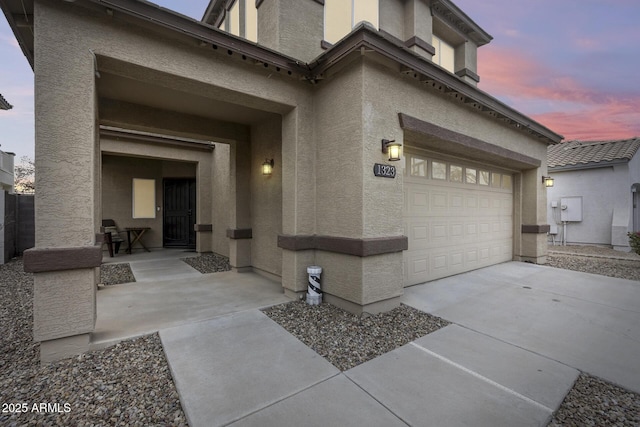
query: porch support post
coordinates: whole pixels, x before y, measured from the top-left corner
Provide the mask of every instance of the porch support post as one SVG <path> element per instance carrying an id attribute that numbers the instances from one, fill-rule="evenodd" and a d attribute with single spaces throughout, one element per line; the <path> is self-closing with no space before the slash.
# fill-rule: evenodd
<path id="1" fill-rule="evenodd" d="M 549 229 L 546 210 L 547 200 L 546 188 L 542 182 L 542 177 L 546 168 L 541 167 L 524 171 L 521 173 L 521 195 L 520 199 L 521 207 L 521 225 L 515 230 L 520 236 L 520 242 L 519 249 L 516 245 L 516 260 L 542 264 L 546 263 L 547 249 L 547 233 Z"/>
<path id="2" fill-rule="evenodd" d="M 96 233 L 99 229 L 100 206 L 99 187 L 99 156 L 94 58 L 80 38 L 64 37 L 64 15 L 46 2 L 35 1 L 35 29 L 34 44 L 38 54 L 35 61 L 35 157 L 36 177 L 35 248 L 25 253 L 25 270 L 34 272 L 34 339 L 41 343 L 41 360 L 45 362 L 88 351 L 90 333 L 94 330 L 96 315 L 96 286 L 101 260 L 101 242 L 96 242 Z"/>
<path id="3" fill-rule="evenodd" d="M 301 104 L 282 118 L 282 232 L 286 235 L 311 235 L 315 233 L 315 219 L 316 205 L 315 192 L 316 178 L 315 145 L 312 125 L 313 121 L 311 105 Z M 282 285 L 286 294 L 294 298 L 298 295 L 302 295 L 306 290 L 308 281 L 306 267 L 315 264 L 315 251 L 311 249 L 298 251 L 282 249 Z"/>
<path id="4" fill-rule="evenodd" d="M 236 141 L 230 145 L 230 173 L 231 177 L 230 200 L 230 208 L 229 228 L 226 233 L 229 238 L 229 256 L 231 266 L 235 269 L 243 270 L 251 267 L 251 238 L 235 238 L 235 230 L 246 230 L 251 228 L 251 215 L 250 211 L 251 201 L 251 189 L 250 185 L 251 167 L 251 144 L 247 141 Z"/>
<path id="5" fill-rule="evenodd" d="M 213 197 L 212 172 L 212 162 L 211 156 L 203 156 L 202 160 L 197 163 L 197 194 L 196 237 L 196 250 L 198 253 L 209 252 L 213 251 L 212 232 L 212 201 Z M 203 224 L 203 226 L 198 226 L 198 224 Z"/>

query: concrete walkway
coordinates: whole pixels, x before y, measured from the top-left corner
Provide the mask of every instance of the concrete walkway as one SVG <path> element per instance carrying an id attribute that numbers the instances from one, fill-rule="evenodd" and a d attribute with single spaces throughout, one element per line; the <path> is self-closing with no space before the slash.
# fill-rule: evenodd
<path id="1" fill-rule="evenodd" d="M 640 283 L 520 263 L 508 263 L 406 289 L 405 302 L 456 323 L 345 372 L 338 370 L 256 309 L 159 331 L 160 335 L 190 426 L 274 426 L 289 425 L 326 426 L 331 425 L 352 426 L 542 426 L 546 425 L 577 377 L 580 369 L 635 390 L 640 390 L 640 367 L 635 356 L 640 353 Z"/>
<path id="2" fill-rule="evenodd" d="M 97 317 L 96 326 L 91 338 L 91 349 L 98 349 L 106 347 L 122 340 L 156 332 L 162 329 L 209 319 L 231 313 L 266 307 L 291 300 L 283 295 L 281 283 L 253 273 L 238 273 L 233 271 L 203 274 L 194 269 L 179 259 L 188 256 L 198 256 L 192 252 L 187 253 L 182 250 L 161 250 L 105 259 L 111 262 L 128 262 L 136 279 L 135 283 L 107 286 L 97 290 Z"/>

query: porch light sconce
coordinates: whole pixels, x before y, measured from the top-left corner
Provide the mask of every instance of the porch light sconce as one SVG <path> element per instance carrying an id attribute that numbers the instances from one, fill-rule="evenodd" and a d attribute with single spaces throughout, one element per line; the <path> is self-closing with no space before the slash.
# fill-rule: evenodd
<path id="1" fill-rule="evenodd" d="M 542 176 L 542 181 L 547 188 L 549 187 L 553 187 L 554 185 L 554 179 L 555 178 Z"/>
<path id="2" fill-rule="evenodd" d="M 272 174 L 273 170 L 274 163 L 274 159 L 265 159 L 265 161 L 262 165 L 262 174 L 266 176 L 270 176 Z"/>
<path id="3" fill-rule="evenodd" d="M 401 160 L 401 150 L 402 144 L 393 140 L 382 139 L 382 152 L 388 155 L 388 161 L 397 161 Z"/>

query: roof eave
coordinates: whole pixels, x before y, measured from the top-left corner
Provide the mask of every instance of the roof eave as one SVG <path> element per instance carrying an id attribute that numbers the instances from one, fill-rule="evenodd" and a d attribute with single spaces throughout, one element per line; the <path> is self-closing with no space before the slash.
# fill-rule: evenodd
<path id="1" fill-rule="evenodd" d="M 630 159 L 614 159 L 616 160 L 608 161 L 592 162 L 588 163 L 572 164 L 557 166 L 548 166 L 548 172 L 558 172 L 576 170 L 598 169 L 603 168 L 607 168 L 611 167 L 625 164 L 629 163 Z"/>
<path id="2" fill-rule="evenodd" d="M 446 87 L 447 92 L 459 94 L 463 98 L 465 103 L 477 103 L 483 111 L 493 111 L 497 117 L 521 130 L 529 132 L 545 140 L 549 144 L 557 144 L 565 137 L 552 131 L 544 126 L 498 100 L 485 92 L 465 82 L 458 77 L 405 47 L 398 44 L 368 24 L 362 23 L 348 35 L 317 58 L 310 65 L 311 72 L 315 75 L 312 79 L 316 78 L 351 53 L 355 52 L 362 48 L 372 50 L 395 61 L 413 73 L 418 74 L 421 81 L 430 82 L 435 82 Z"/>

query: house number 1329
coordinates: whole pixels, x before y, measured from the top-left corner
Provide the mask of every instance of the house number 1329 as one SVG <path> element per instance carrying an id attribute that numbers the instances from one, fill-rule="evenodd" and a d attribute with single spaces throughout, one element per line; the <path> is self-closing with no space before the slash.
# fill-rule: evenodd
<path id="1" fill-rule="evenodd" d="M 375 165 L 374 163 L 374 175 L 380 177 L 391 178 L 395 178 L 396 173 L 396 169 L 395 166 L 388 165 L 384 164 L 380 164 L 376 163 Z"/>

